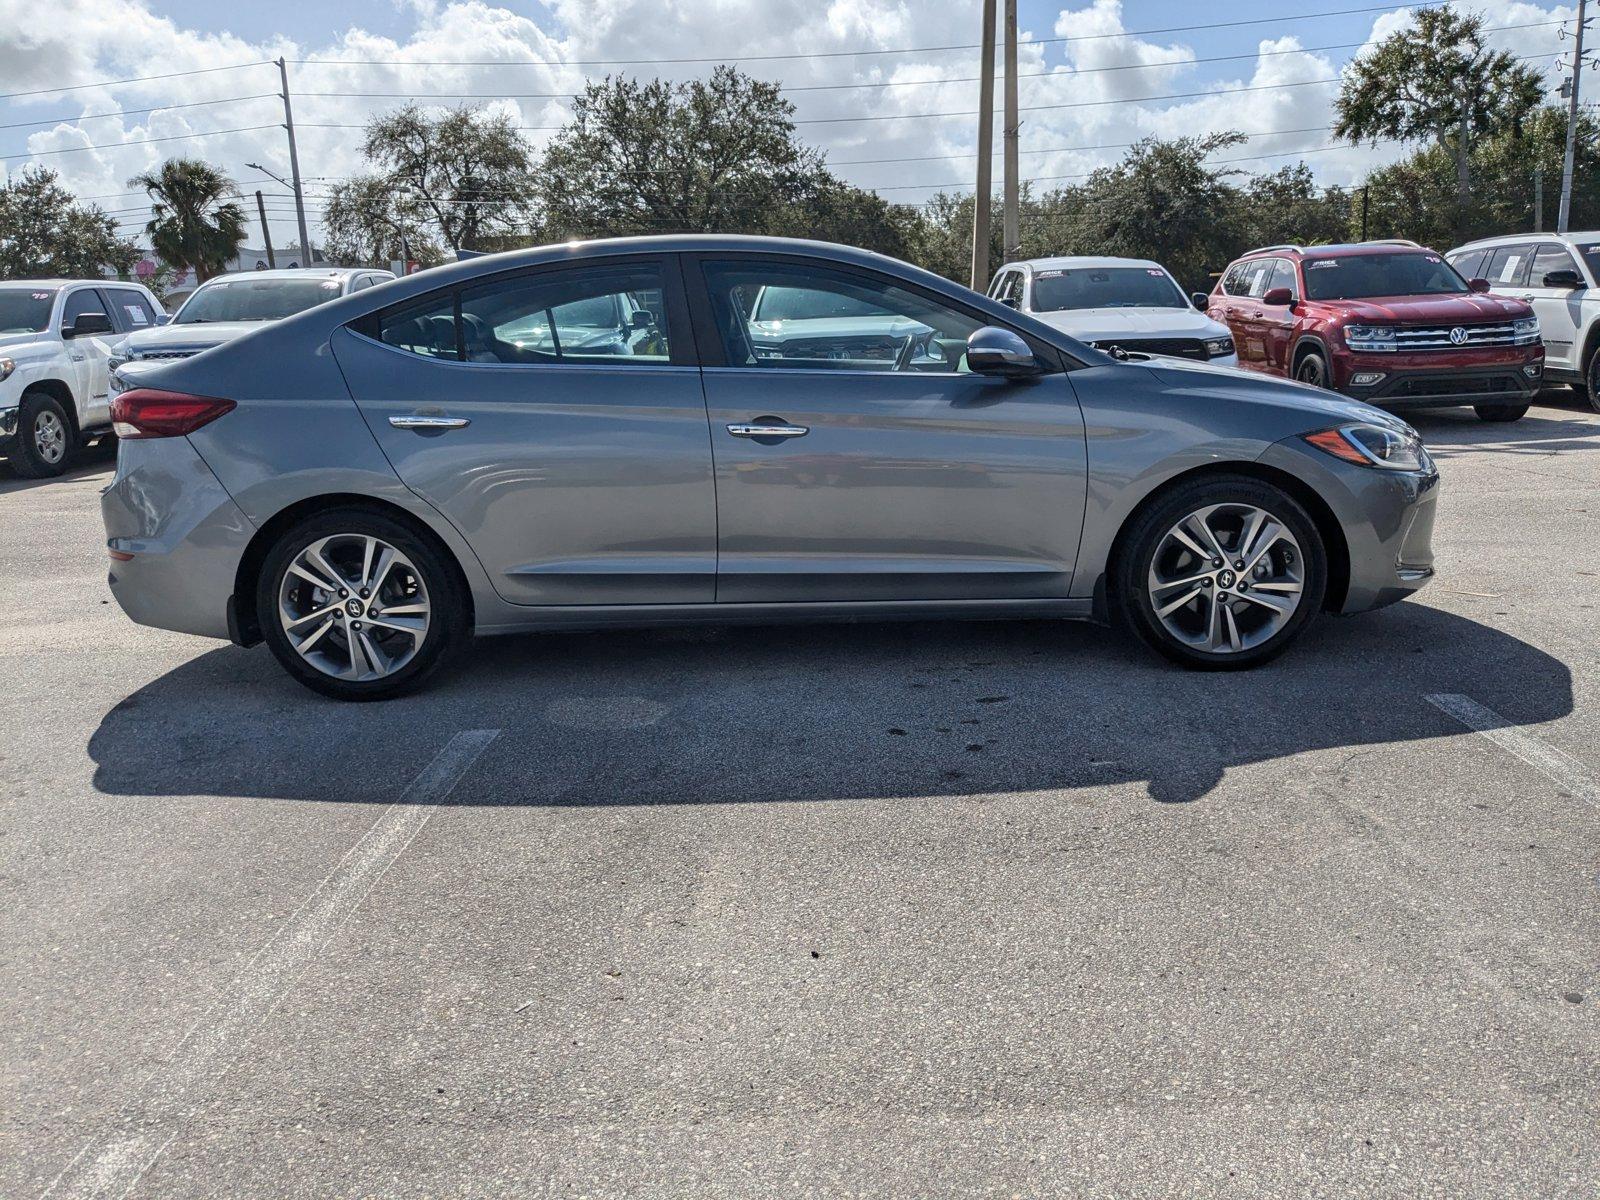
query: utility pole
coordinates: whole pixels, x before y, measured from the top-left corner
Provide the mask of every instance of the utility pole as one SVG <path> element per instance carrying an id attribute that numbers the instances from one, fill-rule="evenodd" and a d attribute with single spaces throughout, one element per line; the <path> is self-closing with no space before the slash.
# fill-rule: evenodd
<path id="1" fill-rule="evenodd" d="M 281 97 L 283 101 L 290 159 L 292 187 L 294 195 L 301 250 L 302 266 L 309 267 L 313 265 L 312 253 L 307 224 L 288 80 L 286 60 L 281 57 L 275 63 L 279 67 L 282 86 Z"/>
<path id="2" fill-rule="evenodd" d="M 257 190 L 255 193 L 264 241 L 266 255 L 269 268 L 275 269 L 276 265 L 270 230 L 267 219 L 262 190 Z"/>
<path id="3" fill-rule="evenodd" d="M 1563 165 L 1563 172 L 1556 231 L 1560 235 L 1568 232 L 1575 152 L 1575 142 L 1580 106 L 1580 91 L 1581 75 L 1584 65 L 1583 52 L 1586 0 L 1579 0 L 1577 13 L 1568 118 Z"/>
<path id="4" fill-rule="evenodd" d="M 1542 162 L 1536 162 L 1533 171 L 1534 201 L 1533 226 L 1532 231 L 1536 233 L 1542 232 L 1543 188 L 1543 173 Z M 1537 145 L 1534 152 L 1538 152 Z"/>
<path id="5" fill-rule="evenodd" d="M 1017 0 L 1004 0 L 1004 93 L 1003 166 L 1003 249 L 1007 261 L 1014 261 L 1021 257 L 1019 222 L 1019 179 L 1018 156 L 1019 152 Z"/>
<path id="6" fill-rule="evenodd" d="M 989 245 L 991 221 L 992 163 L 992 134 L 993 130 L 996 0 L 983 0 L 983 28 L 980 76 L 980 95 L 977 158 L 977 174 L 974 213 L 971 283 L 973 290 L 986 291 L 989 274 Z"/>
<path id="7" fill-rule="evenodd" d="M 1363 184 L 1361 191 L 1360 240 L 1364 242 L 1368 239 L 1369 195 L 1370 185 Z"/>

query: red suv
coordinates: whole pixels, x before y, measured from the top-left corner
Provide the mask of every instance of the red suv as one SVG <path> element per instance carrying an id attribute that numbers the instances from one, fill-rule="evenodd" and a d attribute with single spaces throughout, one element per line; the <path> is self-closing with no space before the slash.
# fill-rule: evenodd
<path id="1" fill-rule="evenodd" d="M 1253 250 L 1230 265 L 1210 297 L 1196 296 L 1213 319 L 1228 324 L 1237 347 L 1239 366 L 1330 389 L 1386 408 L 1472 406 L 1484 421 L 1510 421 L 1522 417 L 1540 386 L 1545 356 L 1537 319 L 1528 303 L 1487 294 L 1490 285 L 1483 279 L 1466 280 L 1438 254 L 1408 240 L 1310 247 L 1279 245 Z"/>

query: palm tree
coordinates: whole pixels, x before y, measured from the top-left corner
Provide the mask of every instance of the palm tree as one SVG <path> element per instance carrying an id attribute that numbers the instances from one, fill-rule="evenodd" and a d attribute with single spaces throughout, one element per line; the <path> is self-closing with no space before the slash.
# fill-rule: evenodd
<path id="1" fill-rule="evenodd" d="M 227 198 L 238 194 L 232 181 L 207 163 L 192 159 L 169 159 L 159 169 L 135 176 L 127 186 L 145 188 L 153 203 L 153 217 L 145 229 L 159 258 L 178 269 L 192 268 L 201 282 L 221 272 L 245 238 L 245 211 Z"/>

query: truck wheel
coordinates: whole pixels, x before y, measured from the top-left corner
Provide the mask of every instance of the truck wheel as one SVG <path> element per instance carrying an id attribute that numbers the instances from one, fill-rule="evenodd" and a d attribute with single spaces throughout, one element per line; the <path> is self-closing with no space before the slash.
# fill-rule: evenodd
<path id="1" fill-rule="evenodd" d="M 1577 387 L 1578 392 L 1586 398 L 1590 407 L 1596 411 L 1600 411 L 1600 345 L 1590 355 L 1585 375 L 1585 383 Z"/>
<path id="2" fill-rule="evenodd" d="M 67 468 L 75 439 L 73 427 L 60 403 L 47 393 L 34 392 L 24 395 L 20 408 L 15 451 L 10 461 L 14 472 L 24 478 L 38 479 L 59 476 Z"/>
<path id="3" fill-rule="evenodd" d="M 1478 405 L 1473 408 L 1480 420 L 1492 423 L 1500 423 L 1513 422 L 1522 418 L 1529 410 L 1529 405 Z"/>

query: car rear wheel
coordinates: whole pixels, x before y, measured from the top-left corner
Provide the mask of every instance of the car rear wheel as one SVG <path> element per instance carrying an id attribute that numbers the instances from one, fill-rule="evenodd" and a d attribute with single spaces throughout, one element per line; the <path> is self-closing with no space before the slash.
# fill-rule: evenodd
<path id="1" fill-rule="evenodd" d="M 1529 405 L 1479 405 L 1474 407 L 1474 411 L 1481 421 L 1493 423 L 1513 422 L 1522 418 L 1529 410 Z"/>
<path id="2" fill-rule="evenodd" d="M 1285 650 L 1321 607 L 1327 579 L 1327 554 L 1315 525 L 1301 505 L 1277 486 L 1243 476 L 1217 476 L 1180 486 L 1140 514 L 1124 539 L 1113 569 L 1112 614 L 1151 648 L 1175 662 L 1198 669 L 1242 669 L 1263 663 Z"/>
<path id="3" fill-rule="evenodd" d="M 466 639 L 467 603 L 457 575 L 442 550 L 400 522 L 382 514 L 357 509 L 323 512 L 289 531 L 268 552 L 258 583 L 256 609 L 263 636 L 282 666 L 302 684 L 325 695 L 344 700 L 384 700 L 415 689 Z"/>
<path id="4" fill-rule="evenodd" d="M 1312 351 L 1305 354 L 1296 367 L 1294 377 L 1296 381 L 1320 388 L 1329 388 L 1327 363 L 1320 352 Z"/>
<path id="5" fill-rule="evenodd" d="M 20 407 L 16 437 L 16 450 L 11 459 L 12 468 L 19 476 L 36 479 L 57 476 L 63 473 L 69 464 L 75 436 L 72 426 L 60 402 L 47 393 L 35 392 L 24 396 Z"/>

